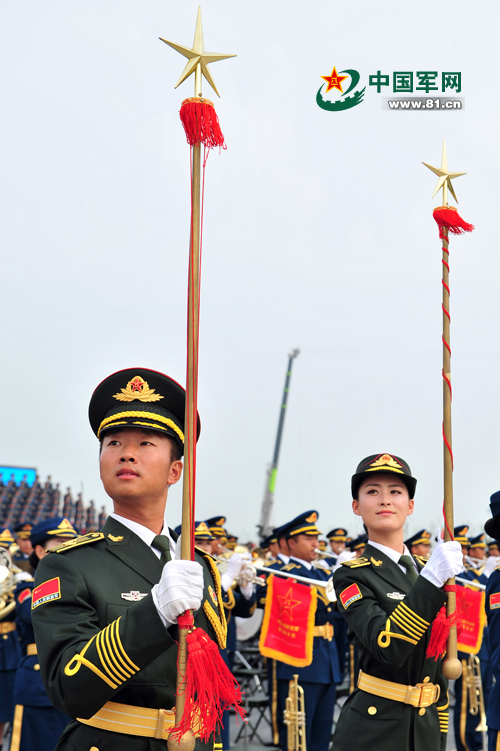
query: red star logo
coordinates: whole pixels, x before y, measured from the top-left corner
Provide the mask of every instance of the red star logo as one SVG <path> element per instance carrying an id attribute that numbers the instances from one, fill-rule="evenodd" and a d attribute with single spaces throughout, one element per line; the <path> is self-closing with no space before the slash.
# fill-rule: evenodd
<path id="1" fill-rule="evenodd" d="M 290 587 L 285 596 L 277 596 L 280 603 L 280 609 L 279 616 L 286 615 L 290 621 L 293 621 L 293 609 L 302 601 L 293 599 L 293 587 Z"/>
<path id="2" fill-rule="evenodd" d="M 143 383 L 138 376 L 131 381 L 131 390 L 133 391 L 137 391 L 141 392 L 143 388 Z"/>
<path id="3" fill-rule="evenodd" d="M 330 76 L 321 76 L 328 84 L 326 91 L 327 94 L 331 89 L 336 88 L 343 94 L 343 88 L 342 90 L 341 82 L 349 76 L 342 76 L 338 75 L 334 65 L 332 72 Z"/>

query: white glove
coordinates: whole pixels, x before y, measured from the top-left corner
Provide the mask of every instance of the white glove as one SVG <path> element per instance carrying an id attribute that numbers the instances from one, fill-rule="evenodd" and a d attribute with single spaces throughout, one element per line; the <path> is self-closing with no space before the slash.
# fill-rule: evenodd
<path id="1" fill-rule="evenodd" d="M 178 616 L 188 610 L 196 610 L 200 607 L 203 597 L 204 582 L 202 566 L 197 561 L 177 560 L 170 560 L 163 568 L 162 575 L 159 583 L 152 588 L 152 598 L 162 621 L 167 628 L 176 623 Z"/>
<path id="2" fill-rule="evenodd" d="M 332 570 L 334 572 L 340 568 L 341 564 L 345 561 L 350 560 L 356 557 L 355 553 L 345 549 L 339 555 L 336 563 Z"/>
<path id="3" fill-rule="evenodd" d="M 231 587 L 235 579 L 237 579 L 243 567 L 247 562 L 245 555 L 238 553 L 234 553 L 229 560 L 227 569 L 221 576 L 221 583 L 224 590 L 228 591 Z"/>
<path id="4" fill-rule="evenodd" d="M 463 562 L 462 549 L 460 543 L 455 541 L 438 543 L 428 561 L 422 570 L 420 575 L 425 578 L 436 587 L 441 588 L 447 580 L 459 574 L 463 569 Z"/>
<path id="5" fill-rule="evenodd" d="M 491 556 L 486 559 L 484 570 L 483 569 L 483 574 L 488 578 L 495 569 L 500 566 L 500 557 Z"/>

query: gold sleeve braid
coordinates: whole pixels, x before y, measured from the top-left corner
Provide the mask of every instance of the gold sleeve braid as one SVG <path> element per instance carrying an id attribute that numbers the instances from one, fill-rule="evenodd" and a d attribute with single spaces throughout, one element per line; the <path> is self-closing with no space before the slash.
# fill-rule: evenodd
<path id="1" fill-rule="evenodd" d="M 117 688 L 141 669 L 131 661 L 123 647 L 119 633 L 119 625 L 120 617 L 91 638 L 84 648 L 69 661 L 64 670 L 66 676 L 73 676 L 78 672 L 82 664 L 89 668 L 113 689 Z M 94 641 L 101 666 L 96 666 L 84 656 Z M 101 671 L 102 666 L 105 672 Z"/>
<path id="2" fill-rule="evenodd" d="M 418 643 L 431 624 L 420 617 L 403 602 L 401 602 L 389 617 L 386 623 L 385 630 L 380 633 L 378 639 L 378 645 L 384 648 L 389 646 L 391 642 L 391 637 L 407 641 L 415 645 Z M 396 626 L 405 634 L 398 634 L 391 630 L 391 624 Z"/>
<path id="3" fill-rule="evenodd" d="M 206 599 L 203 603 L 203 609 L 216 634 L 217 641 L 220 648 L 223 649 L 226 647 L 227 633 L 227 623 L 224 608 L 224 604 L 222 600 L 222 593 L 221 576 L 214 559 L 209 556 L 204 556 L 204 559 L 211 571 L 213 577 L 218 608 L 217 613 Z"/>
<path id="4" fill-rule="evenodd" d="M 449 712 L 446 710 L 441 712 L 438 708 L 438 715 L 440 728 L 440 732 L 444 733 L 448 733 L 449 725 Z"/>

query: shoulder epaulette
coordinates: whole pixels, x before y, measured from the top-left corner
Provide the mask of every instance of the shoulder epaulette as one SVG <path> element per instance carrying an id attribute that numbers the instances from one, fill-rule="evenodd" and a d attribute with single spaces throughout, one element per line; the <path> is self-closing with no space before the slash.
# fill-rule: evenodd
<path id="1" fill-rule="evenodd" d="M 91 533 L 70 539 L 60 545 L 50 549 L 48 553 L 62 553 L 74 548 L 77 547 L 88 544 L 104 539 L 104 533 Z"/>
<path id="2" fill-rule="evenodd" d="M 290 571 L 295 568 L 300 568 L 300 566 L 292 562 L 291 562 L 279 570 L 286 571 Z"/>
<path id="3" fill-rule="evenodd" d="M 421 565 L 425 566 L 429 559 L 429 556 L 425 556 L 413 555 L 413 559 L 414 557 Z"/>
<path id="4" fill-rule="evenodd" d="M 342 562 L 341 566 L 347 566 L 351 568 L 356 568 L 365 566 L 370 565 L 370 561 L 367 558 L 362 557 L 358 558 L 352 559 Z"/>
<path id="5" fill-rule="evenodd" d="M 264 561 L 264 563 L 262 564 L 264 567 L 268 567 L 276 563 L 276 560 L 267 560 L 269 561 Z"/>

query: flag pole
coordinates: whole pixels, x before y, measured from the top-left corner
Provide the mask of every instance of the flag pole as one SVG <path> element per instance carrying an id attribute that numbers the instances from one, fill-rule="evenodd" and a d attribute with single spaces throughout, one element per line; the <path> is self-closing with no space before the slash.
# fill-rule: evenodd
<path id="1" fill-rule="evenodd" d="M 192 48 L 159 38 L 189 60 L 175 87 L 176 88 L 194 72 L 194 97 L 183 102 L 181 106 L 180 115 L 191 151 L 191 217 L 188 278 L 186 391 L 185 416 L 185 464 L 183 482 L 182 511 L 182 528 L 180 556 L 182 560 L 194 560 L 194 539 L 196 460 L 196 446 L 198 434 L 197 407 L 200 295 L 202 198 L 202 179 L 201 144 L 204 144 L 204 165 L 208 154 L 208 150 L 216 146 L 226 148 L 212 101 L 202 98 L 202 81 L 203 75 L 218 95 L 208 64 L 230 57 L 235 55 L 205 52 L 204 46 L 201 11 L 199 6 Z M 188 611 L 178 619 L 178 633 L 177 688 L 176 695 L 175 720 L 176 727 L 180 726 L 186 710 L 187 642 L 188 634 L 193 625 L 192 614 Z M 169 751 L 194 751 L 196 740 L 192 727 L 180 736 L 171 732 L 167 743 Z"/>
<path id="2" fill-rule="evenodd" d="M 442 188 L 442 205 L 433 210 L 433 215 L 439 227 L 439 235 L 442 242 L 442 344 L 443 416 L 442 432 L 443 440 L 443 465 L 444 495 L 443 508 L 445 541 L 453 540 L 454 517 L 453 512 L 453 465 L 451 412 L 452 398 L 451 371 L 451 340 L 449 233 L 458 234 L 470 231 L 474 228 L 462 220 L 455 208 L 449 206 L 449 192 L 458 204 L 458 202 L 451 180 L 465 174 L 448 171 L 446 144 L 443 139 L 442 159 L 440 168 L 423 163 L 439 177 L 433 196 Z M 462 666 L 457 653 L 456 598 L 455 578 L 451 578 L 446 583 L 444 588 L 447 594 L 446 614 L 449 625 L 449 630 L 446 647 L 446 656 L 442 663 L 442 673 L 448 679 L 457 679 L 462 674 Z"/>

